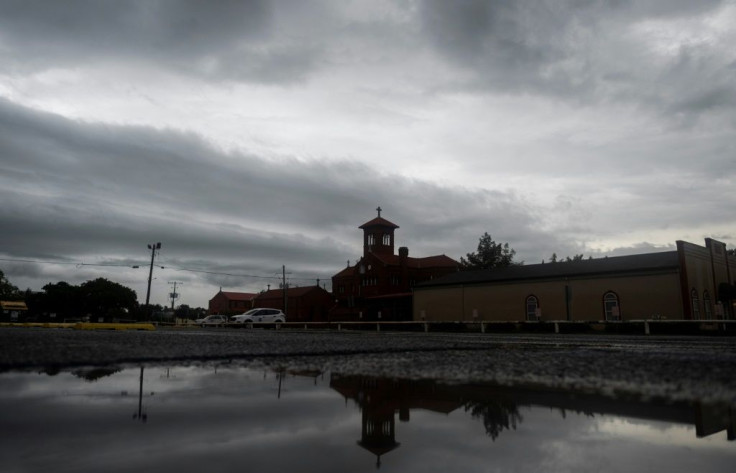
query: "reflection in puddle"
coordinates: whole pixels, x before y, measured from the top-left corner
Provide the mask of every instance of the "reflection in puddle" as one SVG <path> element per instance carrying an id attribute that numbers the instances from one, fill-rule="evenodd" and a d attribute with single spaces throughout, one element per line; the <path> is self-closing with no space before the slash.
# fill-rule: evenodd
<path id="1" fill-rule="evenodd" d="M 0 373 L 0 428 L 4 434 L 0 449 L 0 468 L 3 472 L 54 471 L 267 471 L 374 471 L 378 466 L 384 471 L 604 471 L 731 471 L 736 459 L 734 407 L 683 403 L 668 404 L 621 400 L 568 392 L 512 388 L 480 384 L 450 385 L 432 381 L 408 381 L 314 372 L 276 372 L 215 365 L 202 366 L 80 370 L 56 373 Z"/>

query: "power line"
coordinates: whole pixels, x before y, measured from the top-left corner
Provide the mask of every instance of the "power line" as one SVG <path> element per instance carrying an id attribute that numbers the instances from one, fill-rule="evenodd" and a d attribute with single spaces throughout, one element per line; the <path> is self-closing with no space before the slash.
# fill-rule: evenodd
<path id="1" fill-rule="evenodd" d="M 65 265 L 72 265 L 78 267 L 82 267 L 86 266 L 93 267 L 123 267 L 137 269 L 146 264 L 145 263 L 127 264 L 99 263 L 70 262 L 39 260 L 8 258 L 0 258 L 1 261 L 27 263 Z M 206 274 L 245 278 L 266 279 L 280 280 L 282 276 L 264 276 L 249 274 L 233 273 L 218 271 L 202 270 L 173 266 L 166 265 L 159 268 L 164 269 L 170 269 L 172 270 Z M 323 278 L 307 277 L 295 277 L 289 279 L 300 280 L 314 280 Z"/>
<path id="2" fill-rule="evenodd" d="M 74 265 L 78 267 L 85 266 L 117 267 L 139 268 L 139 264 L 132 265 L 128 264 L 97 263 L 71 262 L 51 261 L 38 260 L 20 259 L 0 258 L 0 261 L 17 262 L 29 263 L 44 264 L 70 265 Z"/>
<path id="3" fill-rule="evenodd" d="M 249 278 L 272 279 L 280 279 L 280 276 L 263 276 L 244 274 L 230 273 L 213 271 L 192 269 L 188 268 L 177 267 L 171 266 L 167 266 L 167 268 L 182 271 L 207 274 L 228 276 L 237 277 Z"/>

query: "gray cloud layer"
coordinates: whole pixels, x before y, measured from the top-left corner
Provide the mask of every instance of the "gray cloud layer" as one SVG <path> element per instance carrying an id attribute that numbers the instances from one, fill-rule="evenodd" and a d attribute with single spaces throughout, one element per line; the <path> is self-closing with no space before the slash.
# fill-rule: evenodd
<path id="1" fill-rule="evenodd" d="M 145 263 L 143 244 L 163 240 L 167 258 L 178 266 L 212 271 L 272 275 L 282 264 L 302 268 L 300 273 L 325 279 L 342 268 L 346 260 L 356 260 L 362 251 L 359 225 L 373 217 L 375 206 L 384 202 L 385 215 L 407 230 L 399 230 L 398 242 L 426 254 L 446 253 L 456 258 L 475 247 L 479 235 L 490 228 L 509 236 L 516 248 L 533 250 L 540 233 L 531 230 L 532 218 L 523 201 L 512 195 L 485 191 L 455 190 L 397 176 L 383 175 L 358 163 L 319 164 L 290 160 L 279 164 L 257 157 L 219 152 L 196 136 L 168 130 L 104 126 L 73 121 L 0 101 L 0 147 L 2 175 L 0 219 L 3 223 L 3 252 L 20 257 L 75 261 L 90 255 Z"/>
<path id="2" fill-rule="evenodd" d="M 525 1 L 292 2 L 98 1 L 42 2 L 0 0 L 0 256 L 64 262 L 93 261 L 146 264 L 146 243 L 163 241 L 161 259 L 166 265 L 226 273 L 271 275 L 287 264 L 296 278 L 327 278 L 361 253 L 360 225 L 381 205 L 385 216 L 401 226 L 396 238 L 416 256 L 444 253 L 457 258 L 474 249 L 484 231 L 516 248 L 519 258 L 534 263 L 552 255 L 592 254 L 606 246 L 610 254 L 661 249 L 678 237 L 699 243 L 705 235 L 736 243 L 736 230 L 728 220 L 735 198 L 736 62 L 733 2 Z M 78 269 L 74 273 L 46 265 L 0 262 L 13 283 L 33 285 L 105 275 L 104 270 Z M 224 109 L 230 99 L 247 119 L 222 110 L 222 119 L 203 110 L 200 122 L 146 119 L 160 110 L 188 111 L 187 106 L 200 107 L 215 90 Z M 262 282 L 210 274 L 188 274 L 189 282 L 205 287 L 262 288 Z M 217 133 L 232 127 L 262 147 L 232 146 Z M 442 179 L 417 178 L 405 169 L 440 168 Z M 96 118 L 113 105 L 125 113 L 111 121 Z M 281 136 L 260 134 L 265 122 L 278 122 Z M 120 282 L 141 281 L 140 274 L 119 273 Z M 453 172 L 478 179 L 467 186 Z M 145 107 L 130 97 L 146 97 Z"/>

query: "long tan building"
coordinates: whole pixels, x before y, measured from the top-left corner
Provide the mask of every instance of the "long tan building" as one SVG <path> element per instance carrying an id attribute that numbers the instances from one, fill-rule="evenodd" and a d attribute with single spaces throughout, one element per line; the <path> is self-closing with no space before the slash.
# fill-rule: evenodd
<path id="1" fill-rule="evenodd" d="M 728 256 L 725 243 L 706 238 L 705 247 L 678 240 L 676 251 L 543 264 L 523 265 L 481 271 L 459 272 L 418 285 L 414 289 L 413 320 L 442 321 L 534 321 L 541 320 L 600 321 L 619 321 L 649 319 L 690 320 L 734 319 L 734 278 L 736 274 L 736 258 Z"/>

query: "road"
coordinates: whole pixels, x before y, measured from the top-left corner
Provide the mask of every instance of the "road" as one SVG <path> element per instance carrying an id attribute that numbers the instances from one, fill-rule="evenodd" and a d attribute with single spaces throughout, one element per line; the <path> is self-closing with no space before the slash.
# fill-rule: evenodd
<path id="1" fill-rule="evenodd" d="M 88 331 L 53 329 L 0 328 L 0 371 L 22 370 L 55 371 L 85 366 L 134 365 L 140 364 L 173 365 L 208 363 L 235 363 L 293 370 L 313 370 L 414 379 L 426 378 L 450 382 L 493 382 L 508 385 L 526 385 L 624 395 L 648 396 L 676 400 L 710 400 L 736 404 L 736 337 L 659 337 L 611 335 L 481 334 L 341 332 L 249 329 L 162 329 L 152 332 L 117 331 Z"/>

